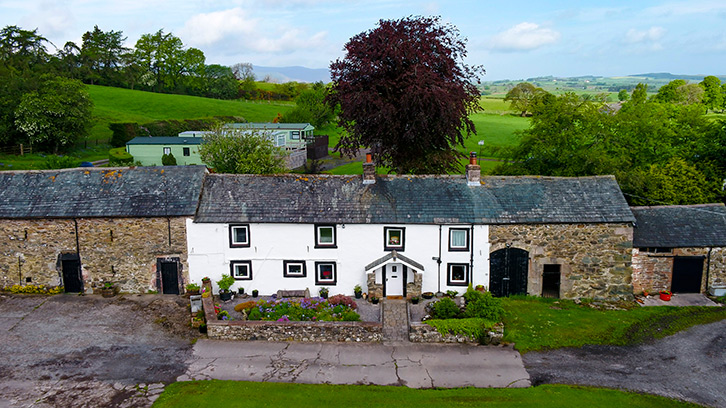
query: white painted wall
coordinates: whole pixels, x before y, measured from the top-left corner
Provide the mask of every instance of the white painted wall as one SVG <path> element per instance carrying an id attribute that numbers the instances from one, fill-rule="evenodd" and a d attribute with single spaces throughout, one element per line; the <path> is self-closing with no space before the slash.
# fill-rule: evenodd
<path id="1" fill-rule="evenodd" d="M 320 286 L 315 286 L 315 261 L 336 261 L 337 285 L 328 287 L 331 295 L 339 293 L 351 295 L 356 284 L 360 285 L 367 291 L 365 266 L 389 253 L 384 248 L 384 227 L 405 227 L 405 248 L 400 253 L 424 266 L 423 277 L 423 291 L 436 292 L 439 288 L 439 270 L 435 258 L 439 256 L 439 225 L 351 224 L 340 224 L 336 226 L 337 248 L 315 248 L 315 228 L 313 224 L 249 224 L 250 248 L 229 248 L 229 224 L 195 223 L 188 218 L 187 225 L 190 277 L 193 282 L 200 283 L 203 277 L 208 276 L 217 290 L 216 281 L 230 272 L 230 260 L 251 260 L 253 280 L 238 280 L 232 288 L 244 287 L 247 294 L 256 288 L 263 295 L 268 295 L 280 290 L 296 290 L 309 288 L 312 295 L 317 296 Z M 488 227 L 484 225 L 475 225 L 474 232 L 472 284 L 489 286 L 489 254 Z M 448 252 L 448 228 L 453 227 L 470 227 L 466 225 L 443 225 L 441 229 L 441 291 L 456 290 L 462 293 L 467 288 L 459 286 L 447 287 L 447 263 L 470 263 L 471 252 Z M 283 260 L 306 260 L 307 277 L 303 278 L 283 278 Z"/>

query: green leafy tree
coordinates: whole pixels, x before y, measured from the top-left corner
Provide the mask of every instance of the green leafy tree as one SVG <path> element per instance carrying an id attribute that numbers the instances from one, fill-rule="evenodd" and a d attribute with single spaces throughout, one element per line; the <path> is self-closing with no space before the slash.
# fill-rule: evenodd
<path id="1" fill-rule="evenodd" d="M 480 93 L 475 83 L 481 68 L 467 66 L 462 62 L 466 55 L 465 40 L 459 37 L 458 30 L 451 25 L 441 23 L 438 17 L 408 17 L 398 20 L 380 20 L 377 28 L 355 35 L 345 46 L 346 56 L 331 63 L 332 91 L 327 102 L 333 107 L 339 105 L 338 125 L 346 130 L 335 149 L 346 155 L 354 156 L 362 146 L 371 148 L 376 164 L 390 168 L 397 173 L 440 173 L 460 170 L 456 159 L 462 156 L 455 147 L 463 145 L 464 136 L 476 131 L 469 115 L 478 109 Z"/>
<path id="2" fill-rule="evenodd" d="M 148 85 L 157 92 L 170 92 L 183 93 L 189 88 L 194 87 L 194 82 L 204 75 L 205 59 L 203 52 L 195 48 L 185 49 L 182 40 L 170 33 L 164 33 L 162 29 L 153 34 L 143 34 L 136 44 L 134 54 L 135 61 L 142 70 L 140 83 Z"/>
<path id="3" fill-rule="evenodd" d="M 79 136 L 86 136 L 91 119 L 92 102 L 84 86 L 80 81 L 61 77 L 45 76 L 37 92 L 33 91 L 24 95 L 15 113 L 15 123 L 18 129 L 25 134 L 30 143 L 41 148 L 50 149 L 55 153 L 72 145 Z"/>
<path id="4" fill-rule="evenodd" d="M 645 176 L 644 190 L 639 196 L 632 200 L 636 205 L 656 205 L 665 204 L 674 205 L 708 203 L 717 201 L 719 197 L 720 184 L 712 180 L 708 180 L 703 173 L 680 157 L 674 157 L 662 164 L 653 164 L 647 170 Z"/>
<path id="5" fill-rule="evenodd" d="M 295 100 L 296 106 L 282 116 L 281 122 L 286 123 L 311 123 L 315 128 L 320 128 L 333 121 L 335 114 L 333 107 L 324 102 L 328 94 L 328 91 L 323 84 L 319 82 L 313 85 L 311 89 L 303 91 Z"/>
<path id="6" fill-rule="evenodd" d="M 539 88 L 532 84 L 527 82 L 522 82 L 513 87 L 506 95 L 504 99 L 505 102 L 510 102 L 511 109 L 521 112 L 520 116 L 525 117 L 527 113 L 532 111 L 535 102 L 538 96 L 545 92 L 542 88 Z"/>
<path id="7" fill-rule="evenodd" d="M 281 148 L 275 147 L 272 141 L 267 135 L 257 132 L 219 128 L 205 136 L 199 150 L 202 161 L 219 173 L 252 174 L 270 174 L 285 172 L 284 157 L 286 153 Z"/>
<path id="8" fill-rule="evenodd" d="M 618 93 L 618 100 L 623 102 L 628 100 L 631 97 L 626 89 L 621 89 Z"/>
<path id="9" fill-rule="evenodd" d="M 688 83 L 684 80 L 680 79 L 676 79 L 664 85 L 659 89 L 657 93 L 653 98 L 654 102 L 667 103 L 675 103 L 680 100 L 680 96 L 678 90 L 678 88 Z"/>
<path id="10" fill-rule="evenodd" d="M 634 105 L 646 102 L 647 98 L 647 91 L 648 85 L 646 84 L 640 83 L 636 85 L 636 86 L 632 93 L 630 104 Z"/>
<path id="11" fill-rule="evenodd" d="M 207 65 L 204 70 L 204 85 L 205 87 L 204 96 L 212 98 L 223 99 L 233 99 L 237 97 L 238 89 L 238 81 L 236 80 L 232 71 L 229 67 L 214 64 L 212 65 Z"/>
<path id="12" fill-rule="evenodd" d="M 82 44 L 79 58 L 84 76 L 84 81 L 92 84 L 97 83 L 103 85 L 110 85 L 112 86 L 120 84 L 120 77 L 124 54 L 130 50 L 122 45 L 126 39 L 123 35 L 123 31 L 112 31 L 104 32 L 96 25 L 92 31 L 88 31 L 82 35 Z"/>
<path id="13" fill-rule="evenodd" d="M 707 109 L 714 110 L 724 110 L 724 95 L 721 82 L 719 78 L 715 76 L 706 76 L 702 82 L 699 85 L 704 89 L 703 102 Z"/>

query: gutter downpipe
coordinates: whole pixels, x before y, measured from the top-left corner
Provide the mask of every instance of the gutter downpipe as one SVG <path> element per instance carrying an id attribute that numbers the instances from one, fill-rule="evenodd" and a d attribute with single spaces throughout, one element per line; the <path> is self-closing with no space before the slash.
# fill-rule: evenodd
<path id="1" fill-rule="evenodd" d="M 442 294 L 441 289 L 441 263 L 442 263 L 441 259 L 442 251 L 441 247 L 442 243 L 442 225 L 439 225 L 439 250 L 437 259 L 438 273 L 438 283 L 436 296 L 438 297 Z"/>
<path id="2" fill-rule="evenodd" d="M 707 256 L 706 278 L 706 286 L 705 291 L 706 289 L 706 294 L 708 294 L 709 287 L 710 267 L 711 259 L 712 247 L 709 247 L 709 248 Z"/>

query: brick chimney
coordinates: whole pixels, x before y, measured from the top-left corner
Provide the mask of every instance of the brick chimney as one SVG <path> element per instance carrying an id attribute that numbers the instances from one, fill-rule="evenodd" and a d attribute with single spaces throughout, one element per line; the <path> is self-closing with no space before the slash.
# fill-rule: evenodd
<path id="1" fill-rule="evenodd" d="M 365 161 L 363 164 L 363 184 L 375 184 L 375 165 L 372 161 L 372 154 L 367 152 Z"/>
<path id="2" fill-rule="evenodd" d="M 478 165 L 477 160 L 476 152 L 470 152 L 470 161 L 468 165 L 466 165 L 466 172 L 467 184 L 470 186 L 479 186 L 481 181 L 481 167 Z"/>

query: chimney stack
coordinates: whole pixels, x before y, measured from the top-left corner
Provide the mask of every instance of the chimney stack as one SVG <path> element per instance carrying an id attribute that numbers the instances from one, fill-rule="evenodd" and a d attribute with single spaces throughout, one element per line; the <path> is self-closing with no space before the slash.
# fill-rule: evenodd
<path id="1" fill-rule="evenodd" d="M 470 160 L 468 165 L 466 165 L 466 171 L 467 185 L 472 186 L 479 186 L 481 181 L 481 167 L 477 163 L 477 159 L 476 152 L 470 152 Z"/>
<path id="2" fill-rule="evenodd" d="M 366 153 L 366 160 L 363 164 L 363 184 L 375 184 L 375 165 L 372 161 L 372 153 Z"/>

